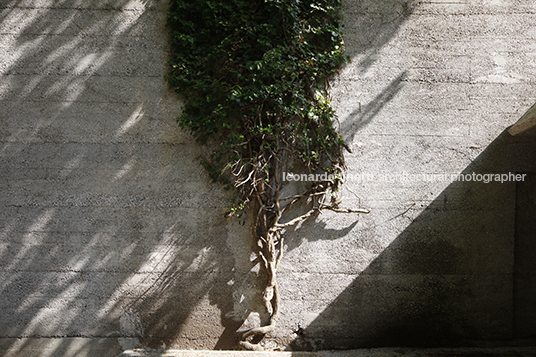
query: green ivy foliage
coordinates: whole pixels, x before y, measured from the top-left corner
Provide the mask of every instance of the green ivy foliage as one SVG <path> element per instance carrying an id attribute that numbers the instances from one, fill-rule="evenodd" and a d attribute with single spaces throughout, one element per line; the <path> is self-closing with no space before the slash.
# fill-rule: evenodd
<path id="1" fill-rule="evenodd" d="M 310 172 L 323 172 L 338 173 L 343 165 L 341 149 L 345 144 L 334 126 L 335 115 L 326 96 L 327 78 L 349 59 L 344 55 L 341 28 L 341 0 L 171 0 L 168 21 L 170 33 L 169 83 L 183 99 L 185 104 L 179 119 L 180 126 L 191 131 L 196 140 L 202 143 L 219 143 L 218 147 L 202 161 L 214 180 L 236 185 L 237 176 L 232 176 L 230 168 L 239 167 L 258 171 L 255 176 L 269 182 L 275 175 L 266 157 L 286 157 Z"/>

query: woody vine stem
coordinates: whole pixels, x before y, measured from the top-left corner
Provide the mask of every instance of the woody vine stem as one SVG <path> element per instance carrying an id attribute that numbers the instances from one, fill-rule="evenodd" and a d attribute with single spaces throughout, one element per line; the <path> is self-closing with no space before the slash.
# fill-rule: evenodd
<path id="1" fill-rule="evenodd" d="M 262 295 L 263 299 L 263 305 L 269 317 L 267 325 L 249 329 L 239 333 L 239 344 L 247 350 L 265 350 L 261 345 L 252 343 L 248 340 L 254 336 L 267 334 L 273 330 L 279 316 L 280 298 L 276 276 L 279 265 L 283 255 L 284 239 L 282 231 L 286 228 L 305 220 L 317 212 L 326 209 L 347 213 L 369 213 L 362 209 L 352 210 L 338 208 L 338 201 L 332 201 L 328 203 L 324 202 L 325 198 L 332 197 L 330 192 L 333 188 L 328 184 L 324 185 L 320 184 L 313 185 L 308 191 L 302 194 L 280 197 L 280 191 L 285 184 L 278 180 L 278 169 L 273 180 L 269 180 L 273 185 L 264 184 L 261 179 L 259 186 L 254 188 L 256 192 L 255 196 L 257 209 L 254 221 L 255 237 L 258 243 L 259 249 L 258 254 L 267 275 L 267 281 Z M 281 222 L 283 216 L 297 203 L 303 200 L 309 200 L 310 209 L 305 213 L 297 216 L 285 223 Z M 273 163 L 273 167 L 281 167 L 277 163 Z"/>
<path id="2" fill-rule="evenodd" d="M 348 148 L 336 127 L 336 117 L 327 96 L 328 78 L 348 59 L 344 54 L 341 28 L 341 0 L 170 0 L 168 19 L 170 49 L 168 83 L 184 100 L 183 112 L 178 119 L 180 126 L 190 131 L 196 140 L 210 151 L 199 159 L 212 179 L 227 188 L 236 190 L 236 200 L 227 212 L 228 216 L 239 216 L 247 210 L 253 217 L 253 236 L 258 247 L 257 252 L 268 277 L 263 293 L 263 304 L 269 318 L 266 325 L 239 332 L 239 344 L 246 349 L 261 350 L 261 344 L 252 342 L 253 337 L 266 334 L 273 330 L 279 314 L 280 302 L 276 276 L 283 252 L 284 229 L 302 221 L 325 209 L 341 212 L 367 212 L 363 210 L 344 210 L 339 207 L 338 191 L 345 168 L 343 150 Z M 312 174 L 323 178 L 306 182 L 287 182 L 283 172 Z"/>

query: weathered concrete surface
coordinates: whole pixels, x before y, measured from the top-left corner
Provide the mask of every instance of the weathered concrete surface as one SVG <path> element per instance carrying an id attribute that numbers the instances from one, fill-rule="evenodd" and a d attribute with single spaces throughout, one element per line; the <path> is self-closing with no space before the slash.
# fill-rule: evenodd
<path id="1" fill-rule="evenodd" d="M 180 349 L 232 349 L 235 330 L 248 318 L 254 322 L 260 278 L 246 227 L 222 217 L 232 195 L 212 184 L 195 158 L 204 151 L 174 124 L 181 102 L 168 90 L 164 81 L 167 37 L 165 30 L 166 2 L 157 0 L 82 1 L 6 0 L 0 3 L 0 326 L 0 351 L 7 356 L 77 356 L 110 355 L 142 345 Z M 358 348 L 379 346 L 516 345 L 533 343 L 533 325 L 523 313 L 535 305 L 531 253 L 522 222 L 516 222 L 516 183 L 452 182 L 409 179 L 409 174 L 536 173 L 536 146 L 532 138 L 513 138 L 505 132 L 536 100 L 534 74 L 536 67 L 536 5 L 532 0 L 454 1 L 346 0 L 345 41 L 352 60 L 333 81 L 331 94 L 341 122 L 341 130 L 353 151 L 346 156 L 350 175 L 366 174 L 365 180 L 349 177 L 344 193 L 347 207 L 369 207 L 372 213 L 360 216 L 325 213 L 288 232 L 279 279 L 282 295 L 282 314 L 276 331 L 265 339 L 267 347 L 302 349 Z M 524 261 L 516 263 L 515 250 L 524 250 Z"/>
<path id="2" fill-rule="evenodd" d="M 157 348 L 177 340 L 182 348 L 213 348 L 217 345 L 224 347 L 222 316 L 233 309 L 233 280 L 245 285 L 244 291 L 256 291 L 251 280 L 250 248 L 244 228 L 223 218 L 231 196 L 212 183 L 195 158 L 204 150 L 177 127 L 175 118 L 180 114 L 180 101 L 167 88 L 164 77 L 167 56 L 166 1 L 77 1 L 0 1 L 0 352 L 21 357 L 26 350 L 58 351 L 75 349 L 82 355 L 100 355 L 100 342 L 112 342 L 113 350 L 136 347 L 124 338 L 139 339 Z M 84 337 L 90 339 L 72 340 L 52 339 L 48 349 L 45 337 Z M 251 301 L 248 297 L 237 304 L 236 312 Z"/>

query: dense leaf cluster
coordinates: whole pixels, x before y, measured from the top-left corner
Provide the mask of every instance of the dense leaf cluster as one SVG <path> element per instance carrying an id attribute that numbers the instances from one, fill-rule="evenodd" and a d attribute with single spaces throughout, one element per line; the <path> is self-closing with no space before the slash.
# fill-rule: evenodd
<path id="1" fill-rule="evenodd" d="M 276 173 L 270 163 L 273 159 L 282 157 L 310 172 L 323 172 L 338 173 L 343 165 L 341 149 L 344 144 L 342 138 L 334 128 L 334 113 L 325 95 L 327 78 L 347 60 L 343 53 L 343 44 L 340 29 L 340 0 L 171 0 L 168 21 L 170 36 L 169 84 L 183 97 L 185 103 L 179 122 L 182 127 L 189 129 L 197 140 L 203 143 L 208 141 L 220 143 L 218 147 L 204 162 L 213 179 L 244 187 L 255 185 L 258 179 L 270 183 Z"/>

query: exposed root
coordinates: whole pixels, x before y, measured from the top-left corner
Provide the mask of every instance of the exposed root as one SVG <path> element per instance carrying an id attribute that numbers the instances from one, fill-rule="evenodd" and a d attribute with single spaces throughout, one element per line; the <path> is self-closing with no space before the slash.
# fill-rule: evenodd
<path id="1" fill-rule="evenodd" d="M 240 346 L 248 350 L 257 351 L 265 350 L 263 346 L 250 342 L 251 338 L 258 336 L 263 336 L 274 330 L 279 315 L 280 301 L 280 296 L 276 278 L 277 270 L 283 254 L 283 241 L 282 236 L 279 240 L 279 250 L 277 253 L 275 238 L 279 236 L 276 231 L 270 230 L 267 240 L 261 238 L 264 248 L 260 250 L 259 255 L 263 263 L 266 272 L 268 276 L 267 282 L 263 292 L 263 304 L 266 311 L 269 316 L 268 324 L 263 326 L 251 328 L 247 330 L 239 332 L 238 338 Z"/>
<path id="2" fill-rule="evenodd" d="M 250 342 L 249 339 L 259 335 L 263 336 L 269 333 L 275 329 L 277 319 L 279 315 L 280 297 L 277 285 L 277 282 L 273 287 L 273 297 L 270 303 L 273 307 L 273 311 L 270 317 L 268 325 L 257 327 L 251 328 L 244 331 L 239 332 L 239 345 L 248 350 L 257 351 L 262 351 L 266 349 L 263 346 Z"/>

